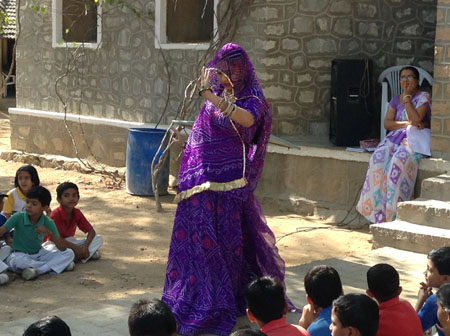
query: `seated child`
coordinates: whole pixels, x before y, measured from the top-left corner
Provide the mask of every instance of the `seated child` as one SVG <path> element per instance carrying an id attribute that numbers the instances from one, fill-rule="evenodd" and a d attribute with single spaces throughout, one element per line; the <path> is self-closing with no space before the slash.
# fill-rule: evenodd
<path id="1" fill-rule="evenodd" d="M 24 165 L 17 170 L 14 181 L 15 188 L 11 189 L 7 194 L 8 196 L 5 201 L 3 205 L 3 212 L 7 219 L 14 213 L 24 211 L 26 204 L 26 197 L 27 193 L 31 188 L 35 186 L 39 186 L 40 180 L 37 171 L 33 166 L 29 165 Z"/>
<path id="2" fill-rule="evenodd" d="M 437 316 L 439 321 L 442 327 L 437 325 L 437 329 L 439 330 L 447 336 L 450 336 L 450 283 L 446 283 L 440 287 L 436 294 L 437 296 L 437 307 L 438 305 Z"/>
<path id="3" fill-rule="evenodd" d="M 285 316 L 288 311 L 288 306 L 286 301 L 284 288 L 279 279 L 266 276 L 255 280 L 249 284 L 245 292 L 245 297 L 247 305 L 247 315 L 251 323 L 256 321 L 262 332 L 270 336 L 302 336 L 310 334 L 303 327 L 296 325 L 288 324 Z"/>
<path id="4" fill-rule="evenodd" d="M 69 327 L 63 320 L 56 316 L 48 316 L 31 324 L 25 331 L 23 335 L 24 336 L 71 336 L 71 332 Z"/>
<path id="5" fill-rule="evenodd" d="M 175 318 L 168 305 L 163 301 L 157 299 L 149 300 L 142 299 L 132 305 L 128 318 L 129 336 L 139 336 L 143 335 L 160 336 L 177 336 L 177 326 Z"/>
<path id="6" fill-rule="evenodd" d="M 419 291 L 418 298 L 416 305 L 416 310 L 421 321 L 423 332 L 431 328 L 438 323 L 437 312 L 436 294 L 432 294 L 432 288 L 439 288 L 444 284 L 450 282 L 450 247 L 442 247 L 430 251 L 428 255 L 427 268 L 424 273 L 425 275 L 426 283 L 421 283 L 421 287 Z M 442 336 L 445 334 L 438 330 L 438 334 Z"/>
<path id="7" fill-rule="evenodd" d="M 338 273 L 334 268 L 324 265 L 314 266 L 305 276 L 304 281 L 305 290 L 307 295 L 308 306 L 307 304 L 303 309 L 303 310 L 299 325 L 307 329 L 311 336 L 327 336 L 331 335 L 330 329 L 332 304 L 334 300 L 343 294 L 342 284 Z"/>
<path id="8" fill-rule="evenodd" d="M 25 280 L 30 280 L 35 278 L 39 275 L 52 271 L 58 274 L 65 270 L 73 270 L 74 251 L 64 248 L 64 242 L 59 236 L 56 226 L 52 220 L 42 213 L 49 207 L 51 199 L 50 193 L 45 187 L 37 186 L 31 189 L 27 194 L 27 200 L 26 211 L 17 213 L 10 217 L 4 226 L 0 227 L 0 237 L 9 230 L 14 229 L 13 251 L 5 261 L 13 272 L 21 272 L 22 276 Z M 48 251 L 41 246 L 43 239 L 47 235 L 61 251 Z"/>
<path id="9" fill-rule="evenodd" d="M 409 302 L 398 299 L 402 289 L 399 284 L 399 275 L 395 268 L 390 265 L 381 263 L 370 268 L 367 273 L 367 278 L 368 286 L 367 295 L 376 299 L 379 305 L 379 326 L 377 336 L 403 335 L 414 336 L 423 336 L 422 326 L 416 312 Z"/>
<path id="10" fill-rule="evenodd" d="M 333 336 L 349 335 L 354 336 L 375 336 L 377 332 L 379 319 L 379 311 L 378 306 L 374 300 L 363 294 L 346 294 L 348 295 L 341 296 L 333 302 L 332 315 L 332 321 L 330 328 Z"/>
<path id="11" fill-rule="evenodd" d="M 98 235 L 92 226 L 87 220 L 83 214 L 79 209 L 75 208 L 79 200 L 79 191 L 76 184 L 69 182 L 59 184 L 56 190 L 57 194 L 57 200 L 60 206 L 51 212 L 50 217 L 55 223 L 59 232 L 60 236 L 66 240 L 66 247 L 72 249 L 75 254 L 75 260 L 80 260 L 83 264 L 90 259 L 95 260 L 100 258 L 100 253 L 98 250 L 101 246 L 103 242 L 102 236 Z M 83 232 L 88 234 L 85 239 L 77 239 L 74 237 L 77 227 Z"/>
<path id="12" fill-rule="evenodd" d="M 4 262 L 6 259 L 10 254 L 12 249 L 11 248 L 6 242 L 7 240 L 0 239 L 0 285 L 6 284 L 9 280 L 8 274 L 4 273 L 8 268 L 8 265 Z M 4 225 L 7 219 L 1 212 L 0 215 L 0 227 Z M 8 196 L 5 194 L 0 194 L 0 211 L 1 211 L 3 203 L 3 198 Z"/>

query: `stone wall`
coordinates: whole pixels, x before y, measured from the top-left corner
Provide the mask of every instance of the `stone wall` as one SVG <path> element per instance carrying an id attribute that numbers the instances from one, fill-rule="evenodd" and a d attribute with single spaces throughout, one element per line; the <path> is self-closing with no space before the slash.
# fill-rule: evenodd
<path id="1" fill-rule="evenodd" d="M 239 31 L 238 41 L 249 51 L 264 87 L 266 95 L 272 104 L 274 115 L 273 133 L 328 137 L 331 60 L 335 58 L 371 58 L 374 62 L 374 79 L 387 67 L 400 64 L 415 64 L 433 73 L 433 54 L 436 13 L 436 0 L 328 0 L 270 1 L 256 0 L 247 11 L 247 18 Z M 374 109 L 378 113 L 380 104 Z"/>
<path id="2" fill-rule="evenodd" d="M 433 53 L 436 12 L 436 0 L 276 0 L 270 1 L 254 0 L 248 8 L 242 8 L 243 14 L 235 41 L 245 47 L 253 61 L 266 95 L 272 105 L 274 115 L 273 134 L 328 138 L 330 81 L 331 59 L 369 57 L 375 61 L 375 77 L 389 65 L 413 63 L 433 72 Z M 154 23 L 150 17 L 137 18 L 130 11 L 105 7 L 102 26 L 102 46 L 98 49 L 84 49 L 78 54 L 75 70 L 57 84 L 69 113 L 130 122 L 157 123 L 166 104 L 167 94 L 170 86 L 170 98 L 167 112 L 161 122 L 166 125 L 177 115 L 187 82 L 194 78 L 204 51 L 182 50 L 161 50 L 154 48 Z M 34 1 L 24 0 L 20 11 L 22 29 L 17 51 L 17 107 L 34 110 L 64 112 L 64 105 L 55 92 L 55 80 L 65 73 L 75 48 L 52 47 L 51 0 L 40 1 L 40 5 L 48 8 L 47 14 L 37 13 L 29 7 Z M 56 146 L 44 146 L 55 141 L 38 143 L 30 139 L 30 145 L 21 143 L 21 149 L 30 151 L 40 145 L 40 152 L 54 153 Z M 154 8 L 154 1 L 132 1 L 145 12 Z M 200 98 L 193 105 L 189 119 L 195 118 L 200 102 Z M 22 125 L 11 123 L 12 135 Z M 32 133 L 40 133 L 39 124 L 34 123 Z M 58 137 L 58 132 L 50 132 L 49 136 Z M 73 155 L 69 148 L 64 155 Z M 221 6 L 230 0 L 221 0 Z"/>
<path id="3" fill-rule="evenodd" d="M 450 104 L 448 99 L 450 91 L 450 0 L 438 0 L 437 11 L 436 37 L 435 46 L 434 69 L 433 100 L 432 135 L 432 146 L 433 156 L 443 157 L 450 160 Z"/>

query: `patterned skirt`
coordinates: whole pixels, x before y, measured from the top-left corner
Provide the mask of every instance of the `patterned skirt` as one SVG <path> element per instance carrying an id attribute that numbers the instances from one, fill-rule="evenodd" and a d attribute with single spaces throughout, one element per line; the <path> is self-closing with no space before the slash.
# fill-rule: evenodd
<path id="1" fill-rule="evenodd" d="M 234 190 L 227 192 L 205 191 L 179 203 L 175 218 L 168 259 L 165 283 L 162 298 L 171 308 L 177 320 L 178 326 L 178 334 L 188 335 L 205 334 L 228 335 L 236 322 L 236 317 L 244 315 L 246 307 L 244 295 L 247 284 L 256 278 L 265 275 L 275 276 L 284 281 L 284 262 L 279 255 L 274 236 L 267 224 L 259 204 L 253 194 L 249 193 L 243 198 L 241 192 L 238 198 Z"/>
<path id="2" fill-rule="evenodd" d="M 410 200 L 413 193 L 417 174 L 418 164 L 423 155 L 413 152 L 408 144 L 407 138 L 403 139 L 399 145 L 395 144 L 386 138 L 377 148 L 370 159 L 368 169 L 359 201 L 356 207 L 357 211 L 372 223 L 378 223 L 387 222 L 395 220 L 396 216 L 397 203 L 400 202 Z"/>

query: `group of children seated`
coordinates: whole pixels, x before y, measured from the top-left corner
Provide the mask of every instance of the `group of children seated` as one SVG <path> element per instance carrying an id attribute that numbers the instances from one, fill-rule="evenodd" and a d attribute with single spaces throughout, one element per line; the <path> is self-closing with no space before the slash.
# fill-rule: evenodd
<path id="1" fill-rule="evenodd" d="M 21 274 L 22 278 L 26 280 L 31 280 L 42 274 L 49 273 L 58 274 L 64 271 L 70 271 L 74 269 L 74 261 L 84 262 L 101 258 L 99 249 L 103 242 L 102 237 L 96 233 L 92 226 L 76 206 L 79 200 L 79 191 L 76 184 L 69 182 L 60 183 L 56 190 L 59 207 L 52 211 L 50 210 L 51 196 L 50 192 L 40 185 L 40 180 L 36 169 L 30 165 L 25 165 L 17 170 L 14 182 L 15 187 L 6 194 L 0 194 L 0 210 L 4 208 L 0 215 L 0 259 L 0 285 L 8 282 L 9 278 L 5 271 L 7 270 Z M 88 236 L 83 239 L 78 239 L 74 237 L 77 227 Z"/>
<path id="2" fill-rule="evenodd" d="M 367 294 L 344 294 L 339 274 L 334 268 L 324 265 L 315 266 L 305 276 L 304 283 L 308 304 L 304 307 L 298 324 L 289 324 L 286 317 L 290 304 L 286 297 L 284 286 L 279 279 L 266 276 L 256 279 L 248 285 L 245 293 L 248 320 L 257 324 L 259 330 L 249 328 L 236 330 L 230 336 L 320 336 L 324 335 L 341 336 L 407 336 L 421 336 L 429 329 L 436 326 L 438 334 L 442 336 L 450 336 L 450 247 L 442 247 L 429 252 L 425 276 L 426 282 L 422 283 L 415 310 L 409 302 L 398 299 L 403 289 L 400 285 L 398 272 L 391 265 L 382 263 L 371 267 L 367 273 Z M 177 336 L 176 320 L 167 304 L 160 300 L 138 300 L 131 308 L 128 320 L 129 336 Z M 71 335 L 69 327 L 61 320 L 55 316 L 45 318 L 31 325 L 23 335 L 30 336 L 38 334 L 26 333 L 31 329 L 52 330 L 57 333 L 42 333 L 38 335 Z M 437 294 L 432 294 L 432 288 L 438 288 Z"/>

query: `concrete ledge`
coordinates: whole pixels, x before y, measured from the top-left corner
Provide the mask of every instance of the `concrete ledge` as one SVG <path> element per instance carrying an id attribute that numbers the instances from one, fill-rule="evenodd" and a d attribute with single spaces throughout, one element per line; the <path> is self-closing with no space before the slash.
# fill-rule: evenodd
<path id="1" fill-rule="evenodd" d="M 435 248 L 450 245 L 450 230 L 428 227 L 397 220 L 398 221 L 369 225 L 373 236 L 373 249 L 387 246 L 388 247 L 421 253 L 426 253 Z"/>
<path id="2" fill-rule="evenodd" d="M 301 148 L 293 148 L 272 144 L 268 146 L 264 171 L 257 190 L 258 197 L 267 200 L 271 199 L 281 206 L 301 214 L 313 214 L 326 218 L 334 217 L 338 222 L 353 211 L 364 180 L 371 154 L 346 151 L 344 147 L 326 146 L 318 147 L 296 143 Z M 92 158 L 103 164 L 115 167 L 124 167 L 126 162 L 126 151 L 129 127 L 154 127 L 154 124 L 143 123 L 67 114 L 66 119 L 76 144 L 79 157 L 95 162 Z M 42 155 L 60 155 L 66 157 L 76 157 L 76 151 L 65 126 L 63 113 L 40 111 L 21 108 L 11 108 L 11 149 Z M 450 171 L 450 162 L 440 159 L 429 158 L 420 160 L 415 196 L 420 195 L 421 181 Z M 171 161 L 171 176 L 177 176 L 178 155 L 174 149 Z M 351 219 L 357 216 L 352 213 Z"/>
<path id="3" fill-rule="evenodd" d="M 153 128 L 157 125 L 154 123 L 150 123 L 134 122 L 115 119 L 102 118 L 89 116 L 80 115 L 68 113 L 65 116 L 64 113 L 58 112 L 52 112 L 17 107 L 13 108 L 9 108 L 7 112 L 11 115 L 19 115 L 23 116 L 45 118 L 57 120 L 64 120 L 65 117 L 67 121 L 78 122 L 86 124 L 103 125 L 115 127 L 125 128 L 127 129 L 136 127 L 137 128 Z M 157 127 L 160 129 L 167 129 L 168 125 L 161 125 Z"/>
<path id="4" fill-rule="evenodd" d="M 418 199 L 412 201 L 402 202 L 398 204 L 397 219 L 402 221 L 411 222 L 415 224 L 438 228 L 446 229 L 450 229 L 450 203 L 438 200 L 418 198 Z"/>
<path id="5" fill-rule="evenodd" d="M 0 159 L 7 161 L 21 162 L 38 166 L 45 168 L 49 168 L 80 171 L 80 172 L 87 173 L 91 172 L 91 170 L 85 167 L 78 159 L 55 155 L 44 155 L 33 153 L 28 153 L 12 150 L 0 151 Z M 103 171 L 120 176 L 125 176 L 126 170 L 125 168 L 112 167 L 103 165 L 100 167 L 93 165 L 99 171 Z"/>

